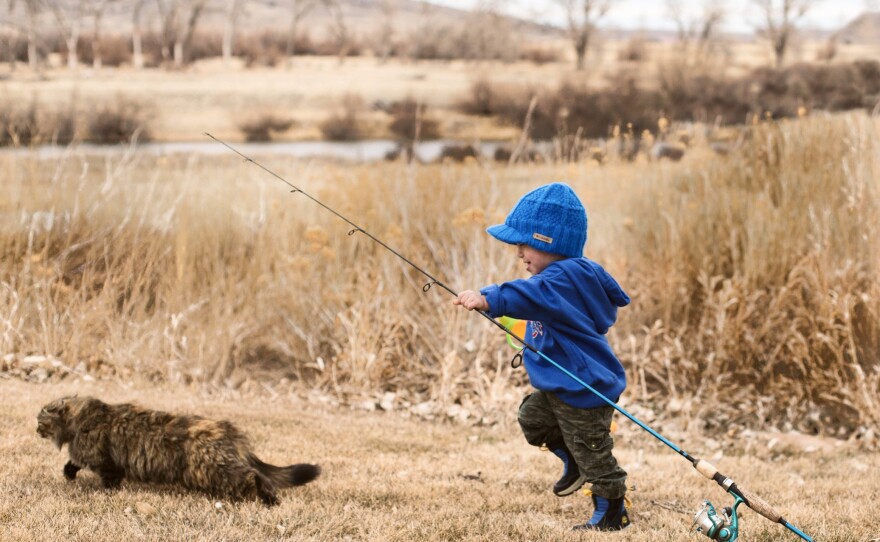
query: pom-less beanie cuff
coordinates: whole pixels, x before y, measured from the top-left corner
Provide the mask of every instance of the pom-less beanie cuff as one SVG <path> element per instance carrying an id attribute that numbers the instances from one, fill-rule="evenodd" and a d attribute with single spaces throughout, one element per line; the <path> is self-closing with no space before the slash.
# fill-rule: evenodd
<path id="1" fill-rule="evenodd" d="M 538 188 L 524 195 L 507 216 L 504 224 L 490 226 L 486 231 L 500 241 L 511 244 L 524 244 L 543 251 L 568 257 L 581 257 L 587 237 L 587 217 L 585 209 L 577 196 L 569 186 L 563 183 L 553 183 Z"/>

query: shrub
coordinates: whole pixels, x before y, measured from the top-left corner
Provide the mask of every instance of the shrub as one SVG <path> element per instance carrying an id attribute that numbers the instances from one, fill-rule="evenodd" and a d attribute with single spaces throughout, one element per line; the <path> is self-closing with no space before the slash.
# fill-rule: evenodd
<path id="1" fill-rule="evenodd" d="M 448 160 L 456 162 L 462 162 L 469 158 L 477 158 L 481 156 L 479 150 L 472 145 L 466 144 L 464 145 L 446 145 L 442 148 L 438 160 L 442 162 L 443 161 Z"/>
<path id="2" fill-rule="evenodd" d="M 520 60 L 531 62 L 535 64 L 540 65 L 551 63 L 560 62 L 564 60 L 564 56 L 562 52 L 554 48 L 532 46 L 530 47 L 525 47 L 520 50 L 519 57 Z"/>
<path id="3" fill-rule="evenodd" d="M 141 40 L 141 50 L 145 67 L 156 67 L 160 66 L 162 61 L 161 36 L 155 32 L 143 32 Z"/>
<path id="4" fill-rule="evenodd" d="M 19 145 L 28 145 L 35 140 L 38 131 L 37 114 L 37 106 L 35 101 L 33 101 L 24 109 L 17 108 L 9 102 L 0 107 L 0 146 Z"/>
<path id="5" fill-rule="evenodd" d="M 201 32 L 197 31 L 193 35 L 188 47 L 184 51 L 185 58 L 183 62 L 187 63 L 214 57 L 218 57 L 222 55 L 222 35 L 217 32 Z"/>
<path id="6" fill-rule="evenodd" d="M 642 62 L 648 59 L 647 49 L 645 40 L 642 38 L 635 38 L 629 40 L 618 52 L 618 60 L 626 62 Z"/>
<path id="7" fill-rule="evenodd" d="M 540 140 L 549 140 L 561 135 L 578 133 L 585 138 L 606 137 L 615 126 L 631 125 L 636 134 L 654 126 L 661 110 L 660 98 L 657 92 L 640 88 L 634 77 L 622 75 L 612 78 L 608 87 L 601 89 L 592 89 L 583 84 L 565 82 L 555 90 L 540 89 L 510 94 L 510 98 L 498 104 L 499 115 L 508 123 L 521 126 L 527 117 L 532 96 L 537 96 L 536 105 L 530 116 L 530 137 Z"/>
<path id="8" fill-rule="evenodd" d="M 238 124 L 238 128 L 245 134 L 246 141 L 251 142 L 266 142 L 272 139 L 271 134 L 285 131 L 291 128 L 294 124 L 294 120 L 284 117 L 280 117 L 273 113 L 269 112 L 263 112 L 242 121 Z"/>
<path id="9" fill-rule="evenodd" d="M 116 67 L 126 64 L 130 64 L 132 60 L 131 43 L 130 39 L 126 36 L 122 35 L 109 35 L 101 38 L 101 60 L 103 66 L 112 66 Z M 91 65 L 94 61 L 94 53 L 92 36 L 84 36 L 77 42 L 77 56 L 80 62 L 87 65 Z M 65 56 L 66 54 L 66 44 L 62 43 Z"/>
<path id="10" fill-rule="evenodd" d="M 0 61 L 9 62 L 13 60 L 19 62 L 27 62 L 27 41 L 26 37 L 19 33 L 13 33 L 3 30 L 0 34 Z"/>
<path id="11" fill-rule="evenodd" d="M 36 100 L 32 100 L 26 107 L 17 107 L 10 102 L 0 104 L 0 146 L 19 145 L 31 145 L 44 143 L 67 144 L 74 139 L 76 127 L 76 120 L 73 110 L 54 112 L 44 110 Z"/>
<path id="12" fill-rule="evenodd" d="M 362 44 L 351 37 L 348 37 L 344 43 L 340 43 L 338 39 L 329 38 L 321 41 L 315 41 L 312 46 L 315 55 L 330 56 L 336 56 L 351 57 L 360 56 L 362 51 Z"/>
<path id="13" fill-rule="evenodd" d="M 406 142 L 412 142 L 416 140 L 422 140 L 435 139 L 439 137 L 439 122 L 427 115 L 427 106 L 423 103 L 418 102 L 412 98 L 407 98 L 406 100 L 392 104 L 390 111 L 392 118 L 389 128 L 398 138 Z"/>
<path id="14" fill-rule="evenodd" d="M 506 61 L 513 61 L 519 57 L 519 42 L 508 24 L 489 13 L 473 13 L 463 23 L 425 25 L 411 35 L 410 56 L 415 59 L 436 60 L 468 59 L 473 60 L 490 59 Z"/>
<path id="15" fill-rule="evenodd" d="M 360 139 L 362 136 L 359 119 L 358 117 L 364 106 L 363 99 L 358 95 L 352 94 L 348 94 L 343 98 L 341 111 L 333 114 L 320 124 L 320 129 L 325 139 L 333 141 L 352 141 Z"/>
<path id="16" fill-rule="evenodd" d="M 286 34 L 270 31 L 266 31 L 258 35 L 246 36 L 237 40 L 234 49 L 234 54 L 242 58 L 247 66 L 279 66 L 285 57 L 288 44 Z M 307 36 L 303 36 L 293 44 L 295 54 L 307 54 L 312 49 Z"/>
<path id="17" fill-rule="evenodd" d="M 684 64 L 671 63 L 661 66 L 657 90 L 641 86 L 637 75 L 624 72 L 611 76 L 604 88 L 591 88 L 582 83 L 564 82 L 554 89 L 523 87 L 500 90 L 485 79 L 476 80 L 471 87 L 470 94 L 459 102 L 458 109 L 468 114 L 497 116 L 510 125 L 522 126 L 529 115 L 529 136 L 538 140 L 548 140 L 576 133 L 585 138 L 606 137 L 615 126 L 627 127 L 635 134 L 655 129 L 657 120 L 662 116 L 678 121 L 694 121 L 725 124 L 742 124 L 755 114 L 778 118 L 797 117 L 807 108 L 834 111 L 874 107 L 880 98 L 880 61 L 863 60 L 850 64 L 817 65 L 799 64 L 784 69 L 760 68 L 739 79 L 719 77 Z M 532 97 L 537 97 L 535 108 L 529 113 Z"/>
<path id="18" fill-rule="evenodd" d="M 87 124 L 87 132 L 83 138 L 87 141 L 102 144 L 112 144 L 130 142 L 135 136 L 141 141 L 148 141 L 150 137 L 148 125 L 148 116 L 144 107 L 139 103 L 119 97 L 116 102 L 103 106 L 89 116 Z"/>
<path id="19" fill-rule="evenodd" d="M 659 89 L 663 111 L 667 117 L 681 121 L 693 121 L 712 122 L 719 121 L 724 124 L 740 123 L 745 122 L 753 108 L 750 104 L 746 95 L 751 89 L 726 78 L 713 76 L 701 71 L 694 72 L 690 66 L 682 63 L 664 64 L 659 71 Z"/>
<path id="20" fill-rule="evenodd" d="M 496 92 L 488 79 L 481 77 L 471 83 L 469 96 L 459 102 L 458 109 L 465 113 L 470 114 L 484 116 L 490 116 L 497 113 L 494 103 L 496 99 Z"/>

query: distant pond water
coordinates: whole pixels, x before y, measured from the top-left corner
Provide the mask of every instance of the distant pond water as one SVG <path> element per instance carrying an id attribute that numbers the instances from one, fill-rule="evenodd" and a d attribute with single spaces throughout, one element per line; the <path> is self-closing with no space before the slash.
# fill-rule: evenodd
<path id="1" fill-rule="evenodd" d="M 307 141 L 285 142 L 237 143 L 229 144 L 246 155 L 284 155 L 297 158 L 327 158 L 358 162 L 366 162 L 382 160 L 399 149 L 398 142 L 391 140 L 367 140 L 354 142 Z M 100 145 L 81 143 L 72 147 L 48 145 L 16 149 L 0 148 L 0 153 L 10 153 L 18 155 L 30 154 L 43 158 L 60 157 L 67 153 L 97 155 L 108 155 L 121 154 L 130 149 L 129 145 Z M 159 155 L 184 154 L 217 155 L 230 154 L 230 150 L 223 145 L 206 137 L 206 141 L 182 142 L 155 142 L 137 143 L 137 152 Z M 420 161 L 431 162 L 439 159 L 445 147 L 470 145 L 479 149 L 483 156 L 492 157 L 497 149 L 508 144 L 500 141 L 487 141 L 476 143 L 448 140 L 432 140 L 417 143 L 414 150 L 416 156 Z"/>

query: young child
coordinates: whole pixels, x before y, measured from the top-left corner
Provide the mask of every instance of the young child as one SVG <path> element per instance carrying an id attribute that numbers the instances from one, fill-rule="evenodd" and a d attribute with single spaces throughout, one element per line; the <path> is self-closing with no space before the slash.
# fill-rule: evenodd
<path id="1" fill-rule="evenodd" d="M 484 311 L 494 318 L 504 316 L 528 321 L 525 341 L 615 403 L 626 386 L 625 371 L 604 336 L 616 319 L 618 307 L 626 306 L 631 300 L 611 275 L 599 265 L 582 256 L 587 236 L 587 217 L 584 207 L 572 189 L 561 182 L 536 188 L 521 198 L 502 224 L 489 227 L 487 232 L 502 242 L 517 245 L 519 257 L 532 277 L 484 287 L 479 292 L 463 290 L 452 303 L 468 309 Z M 575 529 L 611 531 L 624 529 L 631 524 L 624 502 L 626 474 L 612 454 L 613 442 L 610 432 L 613 408 L 535 352 L 524 348 L 524 364 L 535 391 L 524 399 L 519 409 L 518 420 L 527 441 L 534 446 L 545 446 L 562 460 L 565 472 L 552 489 L 557 496 L 569 496 L 586 483 L 590 483 L 595 512 L 589 520 Z"/>

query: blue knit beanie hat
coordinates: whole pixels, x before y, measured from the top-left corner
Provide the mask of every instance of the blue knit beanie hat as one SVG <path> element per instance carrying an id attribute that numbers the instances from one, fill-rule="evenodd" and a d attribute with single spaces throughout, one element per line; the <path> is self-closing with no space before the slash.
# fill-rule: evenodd
<path id="1" fill-rule="evenodd" d="M 587 238 L 587 216 L 584 207 L 572 188 L 563 183 L 552 183 L 533 190 L 524 195 L 509 213 L 503 224 L 491 226 L 486 231 L 500 241 L 511 244 L 525 244 L 543 251 L 568 257 L 581 257 Z"/>

